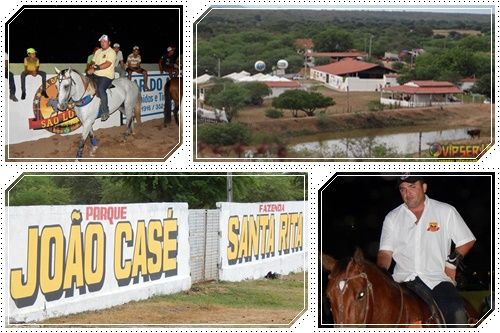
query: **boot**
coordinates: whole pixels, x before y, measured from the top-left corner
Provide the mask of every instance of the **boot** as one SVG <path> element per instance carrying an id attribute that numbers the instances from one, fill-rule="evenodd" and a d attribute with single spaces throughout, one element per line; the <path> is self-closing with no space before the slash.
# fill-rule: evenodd
<path id="1" fill-rule="evenodd" d="M 10 94 L 10 99 L 14 102 L 18 102 L 18 100 L 15 95 L 16 94 Z"/>
<path id="2" fill-rule="evenodd" d="M 26 96 L 26 92 L 24 91 L 23 91 L 21 96 L 21 100 L 25 100 Z"/>
<path id="3" fill-rule="evenodd" d="M 109 117 L 109 113 L 107 112 L 103 113 L 101 116 L 101 120 L 102 122 L 106 121 Z"/>

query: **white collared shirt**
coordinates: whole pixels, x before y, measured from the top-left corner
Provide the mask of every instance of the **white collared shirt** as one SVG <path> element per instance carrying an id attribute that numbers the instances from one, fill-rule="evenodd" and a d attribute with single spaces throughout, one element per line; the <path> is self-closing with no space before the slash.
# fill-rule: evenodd
<path id="1" fill-rule="evenodd" d="M 418 223 L 415 215 L 403 204 L 388 213 L 384 221 L 382 231 L 380 243 L 380 250 L 392 251 L 396 264 L 393 275 L 394 280 L 398 282 L 404 282 L 413 280 L 418 276 L 431 290 L 442 281 L 452 281 L 444 272 L 445 268 L 445 262 L 450 251 L 452 240 L 457 248 L 458 247 L 476 239 L 456 209 L 451 205 L 431 199 L 425 196 L 424 210 Z"/>

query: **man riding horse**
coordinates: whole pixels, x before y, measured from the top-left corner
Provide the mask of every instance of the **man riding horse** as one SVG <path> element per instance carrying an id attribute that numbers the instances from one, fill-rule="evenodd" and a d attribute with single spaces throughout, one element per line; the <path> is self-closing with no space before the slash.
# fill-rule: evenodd
<path id="1" fill-rule="evenodd" d="M 426 195 L 427 185 L 423 177 L 408 175 L 403 175 L 398 180 L 399 190 L 404 203 L 387 214 L 383 225 L 377 261 L 378 266 L 386 270 L 390 268 L 393 258 L 396 263 L 394 270 L 393 277 L 396 282 L 402 282 L 417 294 L 426 302 L 431 305 L 436 302 L 443 314 L 447 324 L 465 326 L 468 322 L 464 303 L 455 286 L 456 271 L 465 255 L 469 252 L 475 242 L 475 237 L 455 208 L 447 204 L 431 199 Z M 454 249 L 449 255 L 452 242 L 456 245 Z"/>
<path id="2" fill-rule="evenodd" d="M 176 46 L 169 46 L 167 49 L 165 54 L 161 56 L 159 63 L 160 74 L 167 73 L 168 77 L 164 87 L 165 100 L 164 111 L 164 124 L 171 123 L 171 117 L 172 109 L 174 112 L 174 117 L 177 124 L 178 124 L 178 107 L 174 106 L 179 104 L 178 100 L 175 99 L 179 99 L 178 89 L 181 87 L 177 86 L 177 96 L 172 96 L 175 95 L 171 93 L 172 81 L 178 84 L 179 76 L 179 59 L 176 53 Z"/>
<path id="3" fill-rule="evenodd" d="M 110 41 L 107 35 L 102 35 L 99 40 L 101 48 L 96 51 L 93 58 L 94 65 L 90 67 L 87 73 L 94 76 L 97 88 L 97 94 L 101 101 L 100 105 L 99 114 L 101 118 L 101 121 L 106 121 L 109 117 L 109 113 L 108 100 L 106 91 L 110 85 L 115 76 L 114 65 L 116 53 L 110 46 Z"/>

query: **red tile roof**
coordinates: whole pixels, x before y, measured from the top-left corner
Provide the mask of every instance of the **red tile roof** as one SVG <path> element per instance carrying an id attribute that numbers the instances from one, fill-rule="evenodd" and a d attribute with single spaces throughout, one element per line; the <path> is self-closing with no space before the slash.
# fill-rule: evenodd
<path id="1" fill-rule="evenodd" d="M 312 49 L 314 46 L 314 44 L 312 39 L 307 39 L 307 38 L 305 39 L 297 39 L 294 44 L 296 47 L 301 48 L 308 49 Z"/>
<path id="2" fill-rule="evenodd" d="M 295 81 L 266 81 L 262 82 L 264 83 L 270 88 L 296 88 L 300 87 L 300 86 L 299 82 Z"/>
<path id="3" fill-rule="evenodd" d="M 466 77 L 460 81 L 464 83 L 467 82 L 475 82 L 478 80 L 474 77 Z"/>
<path id="4" fill-rule="evenodd" d="M 364 62 L 350 58 L 347 58 L 340 61 L 321 66 L 317 66 L 313 68 L 313 69 L 335 75 L 340 75 L 359 72 L 378 67 L 384 67 L 377 64 Z"/>
<path id="5" fill-rule="evenodd" d="M 345 52 L 308 52 L 307 54 L 308 56 L 319 57 L 323 57 L 342 58 L 353 58 L 366 56 L 369 55 L 365 52 L 355 51 L 349 51 Z"/>
<path id="6" fill-rule="evenodd" d="M 450 82 L 442 81 L 430 81 L 432 80 L 424 81 L 411 81 L 403 85 L 384 88 L 384 91 L 389 91 L 406 93 L 411 94 L 441 94 L 460 93 L 464 92 L 459 88 Z"/>

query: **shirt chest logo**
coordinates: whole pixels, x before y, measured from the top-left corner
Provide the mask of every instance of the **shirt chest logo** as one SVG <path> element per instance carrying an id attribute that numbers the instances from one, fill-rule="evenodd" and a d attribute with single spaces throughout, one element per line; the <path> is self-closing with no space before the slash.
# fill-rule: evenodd
<path id="1" fill-rule="evenodd" d="M 436 232 L 440 230 L 439 223 L 435 221 L 432 221 L 428 223 L 427 231 L 432 232 Z"/>

